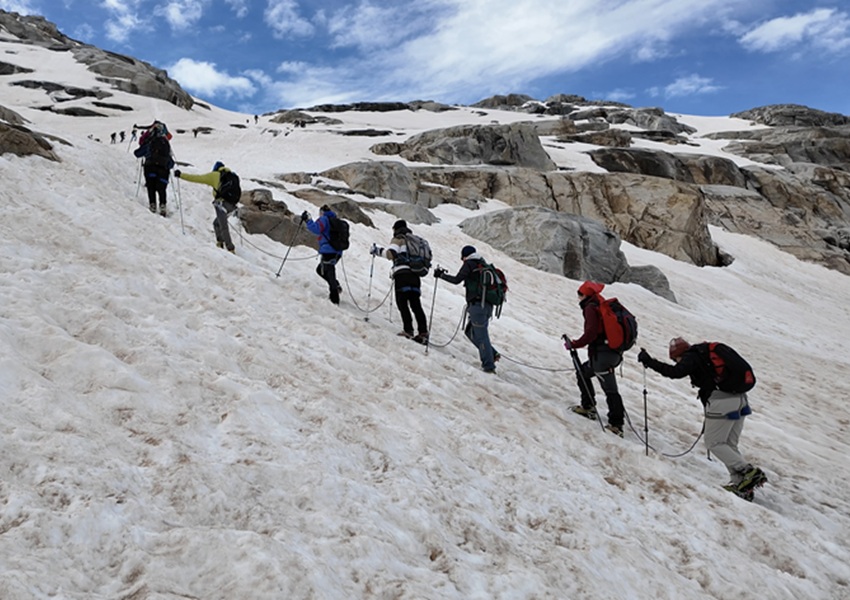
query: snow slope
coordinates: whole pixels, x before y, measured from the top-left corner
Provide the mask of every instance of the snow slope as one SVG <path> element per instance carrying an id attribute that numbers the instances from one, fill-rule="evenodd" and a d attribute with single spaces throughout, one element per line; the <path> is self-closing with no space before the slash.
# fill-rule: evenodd
<path id="1" fill-rule="evenodd" d="M 508 273 L 512 289 L 502 317 L 490 326 L 494 343 L 505 357 L 496 376 L 481 373 L 474 348 L 455 333 L 463 308 L 462 289 L 427 278 L 423 298 L 433 321 L 431 351 L 397 337 L 399 318 L 389 299 L 388 262 L 370 260 L 369 245 L 388 241 L 394 216 L 372 212 L 377 231 L 357 224 L 340 275 L 346 290 L 340 307 L 330 305 L 311 250 L 296 246 L 276 278 L 286 247 L 258 236 L 244 236 L 233 256 L 214 247 L 209 188 L 182 182 L 169 188 L 172 214 L 167 220 L 148 212 L 129 145 L 108 144 L 109 133 L 161 118 L 176 132 L 173 147 L 186 172 L 204 172 L 218 159 L 239 171 L 247 190 L 283 172 L 320 170 L 369 155 L 374 138 L 340 137 L 333 130 L 370 126 L 393 129 L 404 135 L 483 118 L 467 108 L 445 113 L 340 113 L 344 126 L 296 129 L 213 108 L 186 112 L 160 102 L 119 93 L 109 100 L 135 109 L 103 118 L 66 118 L 34 108 L 49 102 L 44 93 L 7 85 L 32 74 L 1 77 L 2 104 L 28 118 L 33 129 L 65 139 L 54 146 L 63 162 L 0 155 L 4 217 L 0 222 L 0 385 L 3 417 L 0 429 L 0 598 L 536 599 L 850 598 L 847 346 L 850 329 L 850 278 L 795 259 L 758 240 L 712 229 L 716 242 L 737 260 L 728 268 L 699 268 L 626 245 L 630 263 L 658 265 L 667 275 L 679 302 L 672 304 L 635 285 L 608 286 L 640 319 L 641 345 L 662 358 L 671 336 L 727 341 L 749 358 L 759 377 L 741 447 L 771 478 L 751 505 L 720 489 L 727 477 L 721 463 L 707 460 L 702 443 L 682 456 L 700 434 L 701 409 L 687 383 L 644 373 L 630 351 L 618 380 L 633 426 L 622 441 L 568 410 L 578 397 L 570 363 L 558 337 L 581 330 L 574 281 L 531 269 L 464 235 L 455 224 L 473 213 L 454 205 L 434 209 L 441 223 L 413 228 L 431 242 L 438 263 L 455 270 L 461 246 L 471 243 Z M 6 61 L 36 67 L 40 78 L 93 87 L 94 78 L 61 54 L 0 42 Z M 275 188 L 272 193 L 296 213 L 316 207 Z M 529 116 L 488 111 L 487 121 L 508 122 Z M 584 161 L 568 147 L 558 151 L 558 163 Z M 644 398 L 652 452 L 644 453 Z M 197 126 L 213 127 L 210 135 L 191 136 Z"/>

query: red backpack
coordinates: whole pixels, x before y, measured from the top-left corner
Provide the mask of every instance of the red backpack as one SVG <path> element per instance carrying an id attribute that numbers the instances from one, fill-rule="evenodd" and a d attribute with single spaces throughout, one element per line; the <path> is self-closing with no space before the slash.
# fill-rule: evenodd
<path id="1" fill-rule="evenodd" d="M 620 303 L 617 298 L 605 299 L 599 295 L 599 304 L 600 314 L 608 345 L 612 349 L 622 353 L 632 348 L 636 341 L 638 333 L 637 321 L 633 314 Z"/>

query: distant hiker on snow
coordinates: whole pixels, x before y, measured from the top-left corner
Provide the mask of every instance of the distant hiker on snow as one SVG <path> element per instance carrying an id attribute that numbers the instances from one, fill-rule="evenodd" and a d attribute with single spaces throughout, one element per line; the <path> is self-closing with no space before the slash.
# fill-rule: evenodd
<path id="1" fill-rule="evenodd" d="M 347 223 L 338 217 L 326 204 L 320 208 L 320 215 L 316 222 L 312 220 L 308 212 L 304 211 L 300 218 L 310 232 L 317 235 L 319 243 L 320 262 L 316 269 L 316 273 L 327 282 L 329 290 L 329 298 L 332 303 L 338 305 L 340 301 L 340 294 L 342 287 L 336 277 L 335 272 L 335 265 L 341 257 L 348 244 L 347 229 Z M 342 224 L 345 228 L 345 234 L 339 230 Z"/>
<path id="2" fill-rule="evenodd" d="M 623 438 L 624 411 L 623 402 L 619 392 L 614 370 L 622 361 L 622 353 L 610 347 L 608 343 L 600 312 L 601 292 L 604 288 L 604 284 L 586 280 L 577 290 L 579 305 L 583 312 L 584 324 L 583 334 L 577 339 L 573 340 L 564 335 L 570 348 L 575 349 L 587 347 L 588 359 L 577 368 L 577 381 L 581 395 L 581 404 L 572 408 L 574 412 L 593 420 L 597 419 L 595 392 L 592 380 L 594 376 L 598 377 L 601 387 L 605 394 L 608 408 L 606 429 Z"/>
<path id="3" fill-rule="evenodd" d="M 228 216 L 236 210 L 241 194 L 241 188 L 238 175 L 226 167 L 220 160 L 214 164 L 211 172 L 204 174 L 194 175 L 183 173 L 179 170 L 174 171 L 175 177 L 191 182 L 209 185 L 213 191 L 213 204 L 216 214 L 213 224 L 217 247 L 227 249 L 230 253 L 235 253 L 235 247 L 231 239 L 228 222 Z"/>
<path id="4" fill-rule="evenodd" d="M 478 254 L 475 247 L 467 245 L 461 249 L 461 258 L 463 264 L 455 276 L 449 275 L 446 270 L 438 267 L 434 272 L 434 277 L 456 285 L 463 282 L 465 288 L 466 308 L 468 320 L 465 330 L 465 335 L 473 344 L 478 349 L 482 370 L 487 373 L 495 373 L 496 369 L 495 362 L 499 360 L 501 356 L 491 345 L 488 328 L 490 319 L 493 314 L 494 305 L 487 301 L 485 288 L 482 284 L 482 270 L 486 265 L 482 256 Z"/>
<path id="5" fill-rule="evenodd" d="M 140 139 L 140 146 L 134 152 L 135 157 L 144 159 L 143 171 L 148 198 L 150 211 L 157 213 L 157 197 L 159 201 L 159 214 L 167 217 L 167 198 L 166 194 L 170 171 L 174 166 L 170 144 L 165 134 L 167 130 L 163 128 L 155 128 L 149 133 Z"/>
<path id="6" fill-rule="evenodd" d="M 418 262 L 412 265 L 411 250 L 408 244 L 408 236 L 412 236 L 412 232 L 404 220 L 397 220 L 393 226 L 393 237 L 389 246 L 385 248 L 373 245 L 370 253 L 375 256 L 383 256 L 393 261 L 392 276 L 394 281 L 395 297 L 399 312 L 402 319 L 403 331 L 398 334 L 423 344 L 427 343 L 428 337 L 427 319 L 421 304 L 421 275 L 426 273 L 430 264 L 430 248 L 428 249 L 427 265 L 424 264 L 424 258 L 417 256 L 414 260 Z M 415 315 L 418 333 L 414 337 L 413 319 Z M 410 245 L 421 239 L 416 236 L 417 240 L 413 240 Z"/>
<path id="7" fill-rule="evenodd" d="M 674 365 L 666 364 L 651 357 L 642 347 L 637 359 L 640 363 L 668 378 L 677 379 L 689 376 L 693 386 L 698 388 L 698 397 L 703 404 L 705 417 L 704 431 L 706 448 L 725 465 L 732 481 L 723 488 L 751 501 L 755 489 L 767 482 L 767 477 L 761 469 L 750 464 L 737 449 L 746 416 L 752 412 L 748 403 L 747 393 L 755 384 L 755 377 L 749 364 L 734 350 L 723 344 L 705 342 L 692 345 L 682 338 L 678 337 L 670 340 L 668 354 Z"/>

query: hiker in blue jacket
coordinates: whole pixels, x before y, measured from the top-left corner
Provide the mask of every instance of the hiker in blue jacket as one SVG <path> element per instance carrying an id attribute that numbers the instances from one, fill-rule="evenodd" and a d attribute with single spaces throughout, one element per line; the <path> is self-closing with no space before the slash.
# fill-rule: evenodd
<path id="1" fill-rule="evenodd" d="M 336 214 L 325 204 L 320 209 L 320 215 L 316 222 L 312 220 L 308 212 L 304 211 L 301 216 L 301 220 L 310 232 L 316 234 L 319 243 L 320 263 L 316 269 L 317 274 L 329 284 L 329 298 L 332 303 L 338 305 L 340 301 L 340 294 L 342 287 L 336 277 L 335 272 L 335 265 L 342 256 L 342 252 L 335 249 L 330 242 L 330 224 L 329 219 L 336 218 Z"/>

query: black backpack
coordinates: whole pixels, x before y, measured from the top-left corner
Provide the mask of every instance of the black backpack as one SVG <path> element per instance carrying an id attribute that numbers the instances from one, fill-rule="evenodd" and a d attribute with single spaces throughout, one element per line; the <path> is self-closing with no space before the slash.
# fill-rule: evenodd
<path id="1" fill-rule="evenodd" d="M 500 317 L 502 305 L 506 300 L 506 296 L 508 289 L 506 277 L 502 270 L 489 263 L 482 261 L 474 267 L 473 274 L 467 284 L 471 297 L 480 296 L 482 303 L 486 302 L 494 307 L 494 313 L 497 318 Z"/>
<path id="2" fill-rule="evenodd" d="M 233 204 L 238 203 L 241 197 L 241 189 L 239 177 L 235 172 L 228 170 L 222 170 L 220 173 L 220 180 L 218 189 L 216 191 L 216 198 L 221 199 L 226 202 Z"/>
<path id="3" fill-rule="evenodd" d="M 411 233 L 404 236 L 407 251 L 399 255 L 398 260 L 399 263 L 408 265 L 410 271 L 422 277 L 427 274 L 432 264 L 432 251 L 428 242 L 423 238 Z"/>
<path id="4" fill-rule="evenodd" d="M 349 223 L 340 218 L 328 216 L 329 230 L 326 237 L 332 248 L 338 252 L 341 252 L 349 248 Z"/>
<path id="5" fill-rule="evenodd" d="M 713 379 L 717 388 L 721 391 L 734 394 L 740 394 L 750 391 L 755 385 L 756 379 L 752 369 L 748 362 L 733 349 L 725 344 L 713 342 L 703 344 L 702 354 L 711 369 Z"/>
<path id="6" fill-rule="evenodd" d="M 173 165 L 171 154 L 170 144 L 164 135 L 156 135 L 148 144 L 148 154 L 145 161 L 145 165 L 165 168 L 170 169 Z"/>

